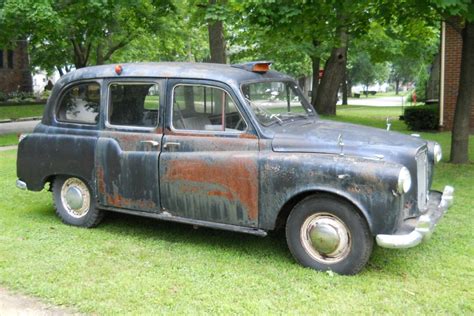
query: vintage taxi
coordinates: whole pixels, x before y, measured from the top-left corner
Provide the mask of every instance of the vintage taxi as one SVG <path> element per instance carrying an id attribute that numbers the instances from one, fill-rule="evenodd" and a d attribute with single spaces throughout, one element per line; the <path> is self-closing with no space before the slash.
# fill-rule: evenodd
<path id="1" fill-rule="evenodd" d="M 82 68 L 65 75 L 55 85 L 41 121 L 32 134 L 22 135 L 18 151 L 17 170 L 18 188 L 39 191 L 46 187 L 52 191 L 57 215 L 64 223 L 82 227 L 97 226 L 106 212 L 118 212 L 262 236 L 273 230 L 284 228 L 289 249 L 299 264 L 319 270 L 329 270 L 342 274 L 356 274 L 368 261 L 375 243 L 386 248 L 406 248 L 415 246 L 430 236 L 436 224 L 453 201 L 453 188 L 447 185 L 442 193 L 431 190 L 434 164 L 440 161 L 442 154 L 439 144 L 413 136 L 372 128 L 320 119 L 291 77 L 269 69 L 269 61 L 234 65 L 191 63 L 139 63 Z"/>

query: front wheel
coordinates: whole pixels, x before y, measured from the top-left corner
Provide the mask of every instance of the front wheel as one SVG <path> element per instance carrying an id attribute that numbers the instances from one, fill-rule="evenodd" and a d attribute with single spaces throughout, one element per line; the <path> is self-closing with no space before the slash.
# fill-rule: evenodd
<path id="1" fill-rule="evenodd" d="M 295 259 L 304 266 L 323 271 L 330 270 L 340 274 L 350 275 L 358 273 L 366 264 L 372 251 L 374 241 L 367 224 L 365 220 L 352 205 L 328 196 L 309 196 L 296 205 L 288 217 L 286 228 L 286 234 L 288 246 Z"/>
<path id="2" fill-rule="evenodd" d="M 72 177 L 58 176 L 53 183 L 53 197 L 57 215 L 63 222 L 70 225 L 90 228 L 99 224 L 103 217 L 103 211 L 97 209 L 89 187 L 85 182 L 78 178 Z"/>

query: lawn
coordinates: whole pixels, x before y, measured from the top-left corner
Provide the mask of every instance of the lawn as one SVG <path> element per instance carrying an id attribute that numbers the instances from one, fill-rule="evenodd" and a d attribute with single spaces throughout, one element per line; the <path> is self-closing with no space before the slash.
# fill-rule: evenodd
<path id="1" fill-rule="evenodd" d="M 14 145 L 18 144 L 18 136 L 16 133 L 12 133 L 10 134 L 5 134 L 0 136 L 0 146 L 5 146 Z"/>
<path id="2" fill-rule="evenodd" d="M 0 120 L 9 119 L 15 119 L 29 117 L 40 117 L 43 115 L 44 105 L 10 105 L 8 106 L 0 106 Z"/>
<path id="3" fill-rule="evenodd" d="M 404 250 L 375 249 L 367 267 L 356 277 L 344 277 L 303 268 L 296 263 L 287 249 L 283 233 L 277 233 L 265 238 L 201 228 L 196 230 L 190 226 L 115 214 L 110 214 L 97 229 L 82 229 L 63 225 L 55 216 L 49 192 L 36 193 L 17 190 L 14 185 L 16 150 L 0 152 L 0 209 L 0 286 L 38 297 L 53 304 L 69 306 L 84 313 L 111 314 L 208 314 L 362 314 L 474 314 L 474 265 L 473 210 L 474 165 L 455 166 L 445 163 L 437 164 L 434 187 L 441 190 L 446 183 L 456 188 L 454 205 L 439 224 L 431 240 L 415 248 Z M 340 109 L 338 119 L 385 127 L 385 116 L 396 116 L 396 109 Z M 448 157 L 449 133 L 423 133 L 424 137 L 440 141 Z M 474 139 L 470 139 L 471 159 L 474 160 Z M 403 131 L 403 125 L 394 121 L 395 129 Z"/>

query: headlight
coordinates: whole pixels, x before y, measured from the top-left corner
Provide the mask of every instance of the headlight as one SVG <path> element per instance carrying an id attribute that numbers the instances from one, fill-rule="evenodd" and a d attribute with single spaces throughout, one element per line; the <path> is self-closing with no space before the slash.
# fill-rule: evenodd
<path id="1" fill-rule="evenodd" d="M 442 151 L 441 146 L 437 143 L 435 143 L 434 148 L 434 162 L 437 163 L 441 161 L 442 157 Z"/>
<path id="2" fill-rule="evenodd" d="M 410 190 L 411 186 L 411 176 L 409 171 L 406 167 L 402 167 L 399 173 L 398 179 L 397 190 L 400 194 L 406 193 Z"/>

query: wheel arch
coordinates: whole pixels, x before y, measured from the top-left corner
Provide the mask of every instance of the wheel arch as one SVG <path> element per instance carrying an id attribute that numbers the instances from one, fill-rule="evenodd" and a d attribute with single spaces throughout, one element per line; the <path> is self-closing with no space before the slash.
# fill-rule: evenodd
<path id="1" fill-rule="evenodd" d="M 336 190 L 326 189 L 321 189 L 311 189 L 299 192 L 293 195 L 284 204 L 280 209 L 276 218 L 274 226 L 274 230 L 278 230 L 284 227 L 286 223 L 288 217 L 294 207 L 300 202 L 309 196 L 328 197 L 336 199 L 344 203 L 350 204 L 366 221 L 371 233 L 373 230 L 373 226 L 372 219 L 367 209 L 359 202 L 352 197 L 342 192 Z"/>

